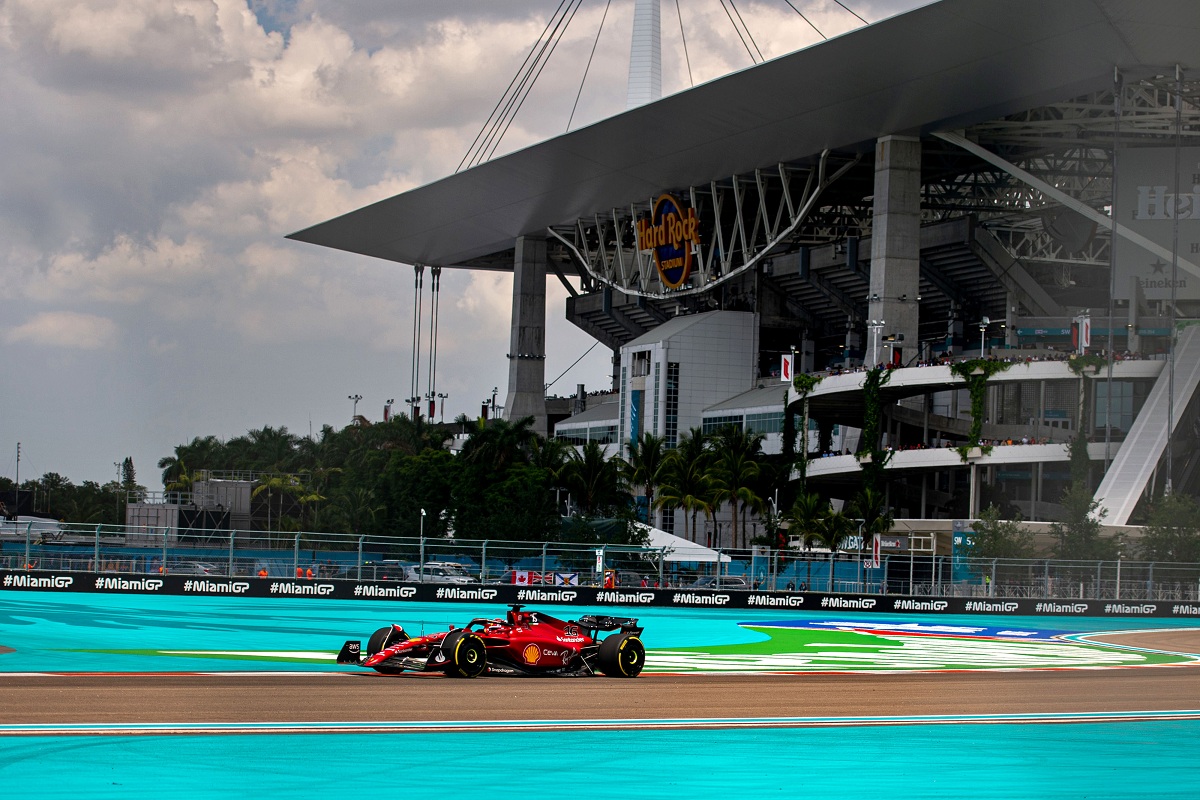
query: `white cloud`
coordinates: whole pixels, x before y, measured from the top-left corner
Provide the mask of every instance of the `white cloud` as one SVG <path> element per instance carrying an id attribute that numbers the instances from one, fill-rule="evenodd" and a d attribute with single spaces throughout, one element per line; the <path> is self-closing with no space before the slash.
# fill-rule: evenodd
<path id="1" fill-rule="evenodd" d="M 113 349 L 118 337 L 117 325 L 110 319 L 96 315 L 65 311 L 39 313 L 27 322 L 10 329 L 5 335 L 5 341 L 10 344 L 28 343 L 32 345 L 84 350 L 94 350 Z"/>
<path id="2" fill-rule="evenodd" d="M 482 0 L 358 0 L 4 0 L 0 5 L 0 65 L 5 122 L 0 131 L 0 274 L 9 298 L 3 325 L 5 369 L 69 398 L 90 385 L 88 399 L 66 416 L 34 396 L 16 397 L 0 418 L 0 448 L 20 437 L 31 461 L 77 479 L 107 479 L 112 460 L 132 454 L 147 480 L 152 462 L 194 435 L 234 435 L 263 424 L 285 424 L 295 430 L 348 420 L 347 393 L 363 393 L 368 411 L 409 391 L 414 299 L 412 268 L 290 242 L 284 235 L 451 173 L 553 11 L 553 5 Z M 442 277 L 437 388 L 452 395 L 446 414 L 477 413 L 479 398 L 506 383 L 511 280 L 507 274 L 446 270 Z M 564 131 L 604 7 L 585 3 L 498 151 L 505 152 Z M 572 126 L 578 127 L 623 110 L 632 2 L 613 3 Z M 697 82 L 749 64 L 718 3 L 684 4 L 691 62 Z M 793 13 L 776 3 L 738 4 L 769 57 L 817 39 Z M 593 343 L 562 319 L 563 289 L 549 282 L 547 380 L 554 378 Z M 665 3 L 663 21 L 667 92 L 687 84 L 674 12 Z M 568 392 L 581 380 L 594 389 L 609 381 L 608 352 L 598 347 L 554 389 Z M 837 4 L 821 0 L 804 6 L 836 32 Z M 426 274 L 421 361 L 428 365 L 429 278 Z"/>

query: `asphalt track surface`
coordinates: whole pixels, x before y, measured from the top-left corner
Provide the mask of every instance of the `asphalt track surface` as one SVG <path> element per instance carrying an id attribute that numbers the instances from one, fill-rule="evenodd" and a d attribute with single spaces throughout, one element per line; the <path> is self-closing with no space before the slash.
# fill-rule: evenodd
<path id="1" fill-rule="evenodd" d="M 878 716 L 1029 714 L 1093 714 L 1200 709 L 1200 665 L 1092 670 L 973 671 L 905 674 L 693 675 L 646 674 L 634 680 L 599 678 L 569 679 L 490 678 L 455 680 L 438 675 L 355 673 L 183 673 L 10 675 L 0 682 L 0 706 L 5 723 L 75 724 L 94 723 L 376 722 L 391 721 L 438 722 L 584 719 L 617 720 L 705 719 L 718 728 L 722 719 L 773 718 L 788 726 L 803 727 L 806 719 Z M 1200 653 L 1200 630 L 1111 633 L 1095 640 L 1183 653 Z"/>

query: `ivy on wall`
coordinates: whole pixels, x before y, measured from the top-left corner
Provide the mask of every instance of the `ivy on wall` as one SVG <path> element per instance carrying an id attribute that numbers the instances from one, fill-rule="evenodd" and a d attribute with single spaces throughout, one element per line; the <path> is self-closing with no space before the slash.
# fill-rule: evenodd
<path id="1" fill-rule="evenodd" d="M 816 376 L 803 373 L 794 375 L 792 383 L 794 391 L 798 394 L 802 410 L 802 427 L 797 438 L 794 428 L 792 434 L 794 464 L 797 464 L 800 477 L 800 487 L 804 487 L 807 475 L 808 447 L 808 425 L 807 400 L 808 394 L 822 381 L 822 376 Z M 794 450 L 796 438 L 800 439 L 800 451 L 797 459 Z M 785 426 L 791 418 L 791 414 L 787 411 L 785 399 Z"/>
<path id="2" fill-rule="evenodd" d="M 793 382 L 793 387 L 795 391 L 799 396 L 801 400 L 806 399 L 808 394 L 820 383 L 823 378 L 822 376 L 816 376 L 804 373 L 794 375 Z"/>
<path id="3" fill-rule="evenodd" d="M 1099 373 L 1101 369 L 1109 364 L 1109 360 L 1102 355 L 1074 355 L 1067 361 L 1069 369 L 1077 375 L 1082 376 L 1087 369 L 1091 368 L 1094 375 Z"/>
<path id="4" fill-rule="evenodd" d="M 892 376 L 892 371 L 884 368 L 873 368 L 867 371 L 863 386 L 864 420 L 860 442 L 856 456 L 864 474 L 864 486 L 874 491 L 879 491 L 883 471 L 894 452 L 879 448 L 882 428 L 883 413 L 882 390 Z"/>
<path id="5" fill-rule="evenodd" d="M 980 444 L 983 422 L 985 414 L 986 384 L 991 377 L 1009 369 L 1014 362 L 992 360 L 979 358 L 953 363 L 950 368 L 953 374 L 963 379 L 967 386 L 971 403 L 971 416 L 972 420 L 967 443 L 955 448 L 965 463 L 972 449 L 978 448 L 983 455 L 989 454 L 993 447 Z"/>

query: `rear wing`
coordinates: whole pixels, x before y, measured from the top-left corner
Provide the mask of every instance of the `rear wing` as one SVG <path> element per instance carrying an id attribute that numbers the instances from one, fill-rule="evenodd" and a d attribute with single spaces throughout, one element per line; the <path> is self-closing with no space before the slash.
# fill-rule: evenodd
<path id="1" fill-rule="evenodd" d="M 585 615 L 576 620 L 579 625 L 594 633 L 602 631 L 606 632 L 617 631 L 632 633 L 639 635 L 643 632 L 643 628 L 638 625 L 638 620 L 634 618 L 619 618 L 608 616 Z"/>

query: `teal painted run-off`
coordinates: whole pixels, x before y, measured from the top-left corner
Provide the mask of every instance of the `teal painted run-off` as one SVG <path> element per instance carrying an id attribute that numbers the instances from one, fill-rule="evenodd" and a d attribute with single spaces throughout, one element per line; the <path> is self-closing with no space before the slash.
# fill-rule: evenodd
<path id="1" fill-rule="evenodd" d="M 407 722 L 289 725 L 282 732 L 268 720 L 196 729 L 189 719 L 172 726 L 54 726 L 46 728 L 6 725 L 0 708 L 0 784 L 7 798 L 189 798 L 431 795 L 450 798 L 514 793 L 519 796 L 586 792 L 631 798 L 720 797 L 853 798 L 1200 797 L 1200 772 L 1193 752 L 1200 732 L 1195 710 L 1127 715 L 824 718 L 805 721 L 817 727 L 779 727 L 797 722 L 768 717 L 716 721 L 720 729 L 695 729 L 713 713 L 704 696 L 702 679 L 697 679 L 696 707 L 679 710 L 676 720 L 561 720 L 553 730 L 521 729 L 512 723 L 444 723 L 435 732 Z M 374 628 L 394 620 L 415 631 L 460 625 L 472 616 L 498 616 L 502 607 L 304 599 L 206 598 L 0 592 L 0 644 L 14 651 L 0 654 L 0 682 L 7 673 L 93 671 L 342 671 L 327 660 L 289 663 L 204 657 L 143 655 L 150 650 L 328 653 L 347 638 L 365 638 Z M 648 648 L 677 650 L 763 644 L 762 628 L 858 619 L 945 627 L 979 625 L 979 618 L 698 609 L 622 609 L 641 618 Z M 1154 627 L 1197 627 L 1197 621 L 1028 617 L 987 620 L 988 625 L 1062 634 Z M 588 609 L 560 609 L 565 616 L 586 613 Z"/>

